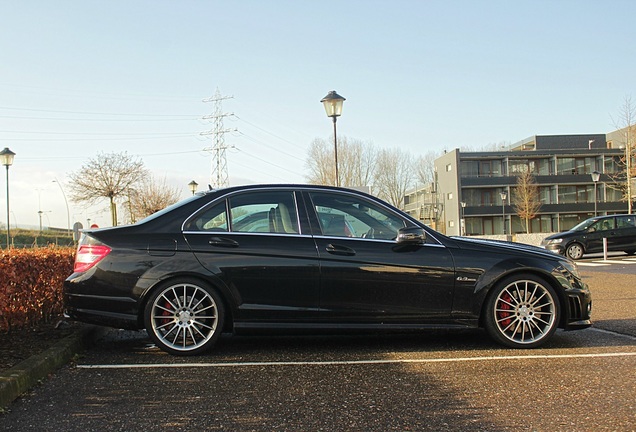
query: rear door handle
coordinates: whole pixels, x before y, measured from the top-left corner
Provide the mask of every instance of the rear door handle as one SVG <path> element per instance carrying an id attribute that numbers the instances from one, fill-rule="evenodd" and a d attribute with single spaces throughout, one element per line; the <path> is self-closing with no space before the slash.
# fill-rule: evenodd
<path id="1" fill-rule="evenodd" d="M 214 237 L 210 238 L 208 243 L 213 246 L 220 247 L 226 247 L 231 248 L 238 247 L 239 243 L 231 239 L 224 238 L 218 237 Z"/>
<path id="2" fill-rule="evenodd" d="M 349 256 L 353 256 L 356 254 L 355 250 L 350 248 L 338 245 L 330 244 L 326 247 L 326 251 L 331 254 L 336 255 Z"/>

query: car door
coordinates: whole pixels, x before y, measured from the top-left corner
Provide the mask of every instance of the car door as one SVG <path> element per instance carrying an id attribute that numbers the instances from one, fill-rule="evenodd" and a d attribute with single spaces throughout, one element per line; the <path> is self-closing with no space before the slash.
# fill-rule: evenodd
<path id="1" fill-rule="evenodd" d="M 631 252 L 636 251 L 636 216 L 632 215 L 621 215 L 616 217 L 616 250 Z"/>
<path id="2" fill-rule="evenodd" d="M 184 236 L 201 264 L 224 281 L 239 305 L 235 322 L 236 327 L 256 325 L 257 321 L 278 322 L 283 323 L 290 320 L 310 320 L 317 312 L 319 297 L 319 266 L 318 257 L 312 237 L 303 233 L 295 193 L 291 190 L 260 189 L 255 191 L 234 194 L 214 202 L 191 217 L 184 225 Z"/>
<path id="3" fill-rule="evenodd" d="M 611 242 L 609 238 L 614 225 L 614 221 L 613 218 L 602 218 L 597 221 L 588 227 L 587 231 L 581 238 L 585 245 L 585 249 L 586 253 L 603 252 L 603 239 L 608 238 L 608 250 L 612 250 L 610 248 Z"/>
<path id="4" fill-rule="evenodd" d="M 399 229 L 407 225 L 406 219 L 381 204 L 357 195 L 334 191 L 307 192 L 308 211 L 313 211 L 311 218 L 314 236 L 321 263 L 321 281 L 320 304 L 326 319 L 344 323 L 348 320 L 371 323 L 416 323 L 426 319 L 448 317 L 451 311 L 454 287 L 454 271 L 453 260 L 448 250 L 433 239 L 421 246 L 400 247 L 395 240 Z"/>

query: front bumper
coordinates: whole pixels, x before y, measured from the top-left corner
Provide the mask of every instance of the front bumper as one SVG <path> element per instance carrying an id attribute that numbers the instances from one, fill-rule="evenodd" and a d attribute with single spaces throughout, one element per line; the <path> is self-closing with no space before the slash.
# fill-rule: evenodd
<path id="1" fill-rule="evenodd" d="M 542 245 L 540 246 L 548 251 L 562 255 L 566 254 L 565 253 L 565 250 L 562 244 L 548 244 L 546 245 Z"/>

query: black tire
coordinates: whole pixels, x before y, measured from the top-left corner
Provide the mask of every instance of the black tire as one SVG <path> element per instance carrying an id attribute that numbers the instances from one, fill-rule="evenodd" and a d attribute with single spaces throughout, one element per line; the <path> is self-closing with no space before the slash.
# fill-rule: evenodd
<path id="1" fill-rule="evenodd" d="M 579 260 L 577 259 L 583 258 L 582 257 L 584 253 L 584 249 L 582 245 L 578 243 L 572 243 L 567 247 L 566 252 L 566 256 L 574 260 Z"/>
<path id="2" fill-rule="evenodd" d="M 561 314 L 560 302 L 553 288 L 543 279 L 534 275 L 526 274 L 519 274 L 504 279 L 492 289 L 486 302 L 485 317 L 484 325 L 489 335 L 499 343 L 512 348 L 537 348 L 549 340 L 557 329 Z"/>
<path id="3" fill-rule="evenodd" d="M 636 253 L 636 250 L 632 249 L 624 251 L 625 253 L 629 255 L 634 255 L 632 254 Z"/>
<path id="4" fill-rule="evenodd" d="M 150 337 L 160 349 L 174 355 L 197 355 L 208 351 L 213 347 L 220 336 L 224 319 L 224 308 L 222 299 L 217 292 L 206 284 L 193 279 L 183 278 L 163 284 L 157 288 L 149 298 L 144 311 L 144 319 L 145 327 Z"/>

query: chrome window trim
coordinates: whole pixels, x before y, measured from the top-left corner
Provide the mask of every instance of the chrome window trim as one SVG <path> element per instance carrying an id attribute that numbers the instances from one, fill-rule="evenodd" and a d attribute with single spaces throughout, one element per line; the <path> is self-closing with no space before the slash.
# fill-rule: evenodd
<path id="1" fill-rule="evenodd" d="M 227 199 L 229 197 L 236 194 L 242 194 L 247 192 L 262 191 L 287 191 L 292 193 L 295 207 L 298 233 L 295 234 L 281 233 L 285 235 L 298 236 L 303 235 L 301 228 L 300 218 L 297 195 L 298 189 L 292 186 L 282 186 L 273 186 L 270 188 L 254 187 L 233 191 L 227 192 L 202 206 L 193 212 L 185 219 L 180 228 L 180 230 L 183 234 L 204 233 L 239 233 L 231 230 L 232 223 L 231 218 L 230 204 Z M 225 200 L 226 214 L 228 229 L 228 231 L 186 231 L 185 227 L 195 215 L 207 208 L 216 205 L 220 200 Z M 279 233 L 269 233 L 272 234 L 281 234 Z M 268 233 L 260 233 L 264 235 Z"/>
<path id="2" fill-rule="evenodd" d="M 304 192 L 332 192 L 358 197 L 362 196 L 355 191 L 327 188 L 318 186 L 314 187 L 308 187 L 304 185 L 272 185 L 264 189 L 262 186 L 252 187 L 247 187 L 238 191 L 229 191 L 202 206 L 185 219 L 181 226 L 181 232 L 185 234 L 184 228 L 187 222 L 196 214 L 205 208 L 212 205 L 218 201 L 236 193 L 259 191 L 285 190 L 290 191 L 294 194 L 299 234 L 288 234 L 284 233 L 279 235 L 304 236 L 314 237 L 313 236 L 302 233 L 299 214 L 297 193 Z M 396 213 L 394 209 L 386 206 L 383 202 L 378 201 L 372 195 L 364 194 L 362 198 L 371 201 L 390 212 L 401 218 L 409 221 L 416 226 L 420 226 L 426 231 L 427 237 L 435 241 L 438 244 L 430 243 L 424 245 L 435 245 L 445 247 L 443 243 L 434 235 L 429 230 L 425 225 L 403 212 Z M 200 233 L 209 234 L 212 232 L 198 231 L 189 231 L 186 233 Z M 231 231 L 220 231 L 216 233 L 226 233 L 239 234 Z M 226 200 L 226 208 L 227 216 L 229 217 Z M 371 241 L 375 239 L 363 239 Z M 336 238 L 347 238 L 345 237 L 333 237 Z M 228 229 L 230 223 L 228 220 Z M 269 233 L 260 233 L 264 235 Z"/>
<path id="3" fill-rule="evenodd" d="M 206 235 L 210 236 L 225 235 L 252 236 L 272 236 L 281 237 L 304 238 L 313 238 L 313 236 L 306 234 L 284 233 L 258 232 L 240 232 L 218 231 L 182 231 L 182 235 Z"/>
<path id="4" fill-rule="evenodd" d="M 395 240 L 375 239 L 368 238 L 350 237 L 326 236 L 321 235 L 317 235 L 312 237 L 315 238 L 334 240 L 338 240 L 359 241 L 373 242 L 388 243 L 396 245 L 399 243 Z M 425 243 L 420 246 L 425 247 L 429 247 L 427 246 L 446 248 L 446 246 L 442 244 L 430 243 Z"/>

